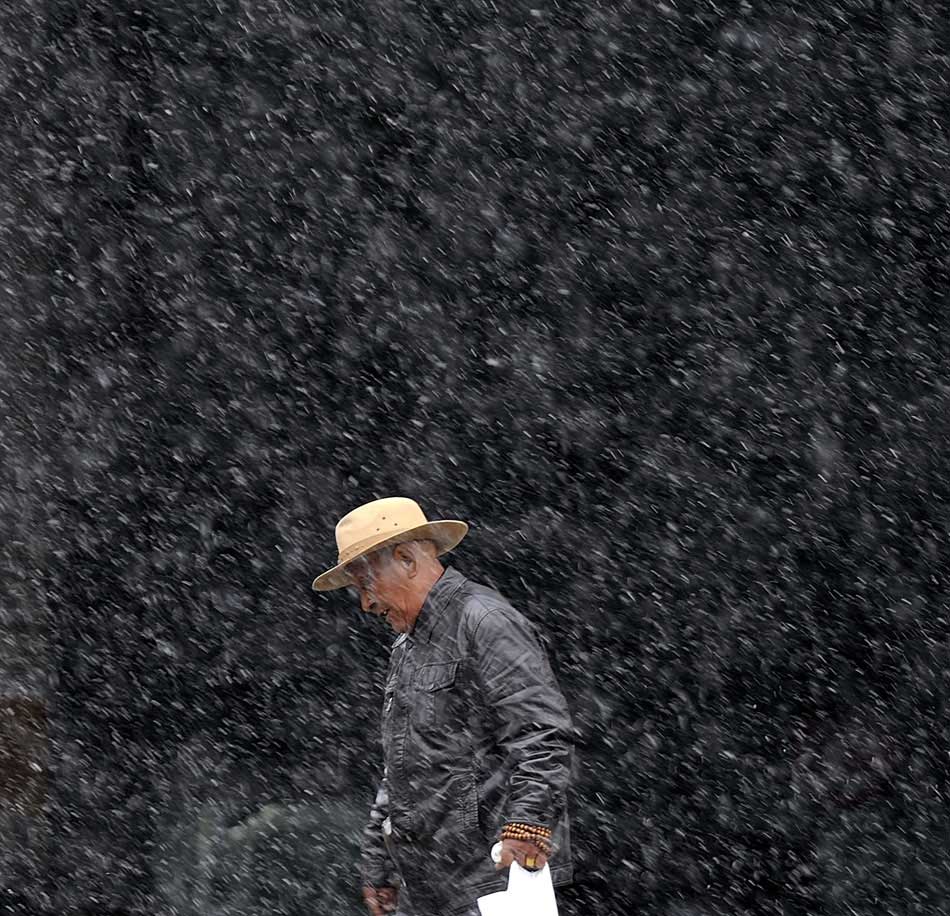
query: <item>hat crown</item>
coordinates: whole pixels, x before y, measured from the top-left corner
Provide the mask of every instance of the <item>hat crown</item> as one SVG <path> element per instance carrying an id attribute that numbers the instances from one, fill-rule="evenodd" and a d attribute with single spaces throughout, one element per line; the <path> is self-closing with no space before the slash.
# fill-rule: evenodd
<path id="1" fill-rule="evenodd" d="M 351 511 L 338 522 L 335 532 L 340 564 L 367 550 L 368 545 L 386 542 L 400 533 L 428 524 L 428 520 L 419 505 L 414 500 L 403 497 L 389 497 L 367 503 Z"/>

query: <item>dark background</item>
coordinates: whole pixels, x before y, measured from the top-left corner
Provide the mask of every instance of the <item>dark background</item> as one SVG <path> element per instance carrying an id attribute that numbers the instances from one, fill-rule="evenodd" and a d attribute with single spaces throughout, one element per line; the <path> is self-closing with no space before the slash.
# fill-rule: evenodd
<path id="1" fill-rule="evenodd" d="M 2 533 L 2 913 L 312 916 L 358 912 L 353 846 L 378 773 L 377 707 L 389 636 L 338 596 L 314 596 L 308 582 L 333 559 L 332 525 L 355 504 L 392 493 L 417 497 L 430 515 L 470 519 L 474 530 L 452 561 L 467 575 L 494 583 L 543 628 L 582 735 L 574 810 L 578 883 L 562 905 L 567 914 L 930 914 L 947 910 L 948 589 L 945 581 L 950 393 L 947 375 L 950 18 L 924 4 L 841 0 L 823 3 L 645 2 L 527 4 L 209 0 L 127 3 L 20 0 L 0 12 L 0 298 Z"/>

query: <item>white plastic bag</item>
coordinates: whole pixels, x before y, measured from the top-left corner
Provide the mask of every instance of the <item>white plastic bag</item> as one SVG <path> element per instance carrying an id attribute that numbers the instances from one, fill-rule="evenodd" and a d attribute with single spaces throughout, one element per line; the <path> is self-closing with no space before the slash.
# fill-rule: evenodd
<path id="1" fill-rule="evenodd" d="M 508 890 L 480 897 L 477 901 L 481 916 L 559 916 L 549 865 L 538 871 L 528 871 L 522 868 L 516 863 L 512 863 L 509 870 Z"/>

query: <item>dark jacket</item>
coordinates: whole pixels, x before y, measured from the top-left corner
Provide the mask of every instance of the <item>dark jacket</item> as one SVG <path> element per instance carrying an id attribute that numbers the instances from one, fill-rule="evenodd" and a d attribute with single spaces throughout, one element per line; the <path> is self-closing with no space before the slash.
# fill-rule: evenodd
<path id="1" fill-rule="evenodd" d="M 504 889 L 508 873 L 495 871 L 489 852 L 505 822 L 516 821 L 553 828 L 555 850 L 549 862 L 556 885 L 572 879 L 566 799 L 571 767 L 573 729 L 567 708 L 534 627 L 495 590 L 473 583 L 449 568 L 432 588 L 411 633 L 401 635 L 393 645 L 384 698 L 382 723 L 385 775 L 363 836 L 363 879 L 368 885 L 387 886 L 398 872 L 417 916 L 443 916 L 470 908 L 478 896 Z"/>

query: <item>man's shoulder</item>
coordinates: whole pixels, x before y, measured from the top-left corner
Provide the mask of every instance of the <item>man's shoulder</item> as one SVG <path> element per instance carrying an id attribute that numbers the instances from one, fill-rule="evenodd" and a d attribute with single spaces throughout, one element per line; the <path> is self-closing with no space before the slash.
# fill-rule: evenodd
<path id="1" fill-rule="evenodd" d="M 465 578 L 464 582 L 457 595 L 461 608 L 467 613 L 476 613 L 480 610 L 488 611 L 503 608 L 510 608 L 511 604 L 497 589 L 469 578 Z"/>
<path id="2" fill-rule="evenodd" d="M 464 626 L 470 633 L 474 633 L 487 623 L 503 624 L 507 621 L 523 619 L 522 615 L 516 610 L 510 601 L 495 588 L 467 578 L 458 595 L 459 615 Z"/>

